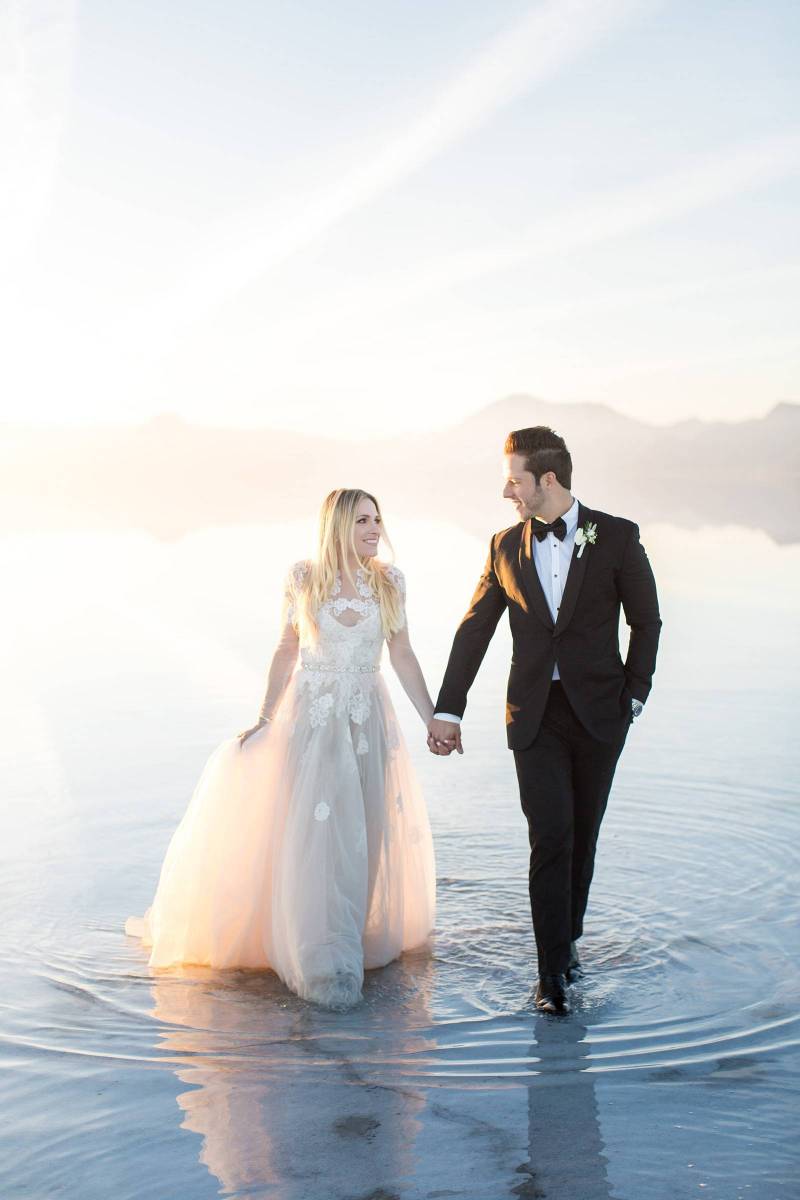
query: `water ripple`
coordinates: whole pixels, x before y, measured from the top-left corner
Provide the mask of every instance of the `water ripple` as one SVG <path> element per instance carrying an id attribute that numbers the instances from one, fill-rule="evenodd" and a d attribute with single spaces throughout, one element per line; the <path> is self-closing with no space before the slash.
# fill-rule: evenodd
<path id="1" fill-rule="evenodd" d="M 794 946 L 798 919 L 796 817 L 784 794 L 728 783 L 701 785 L 674 778 L 643 800 L 640 787 L 621 787 L 605 823 L 588 927 L 582 950 L 587 975 L 573 988 L 574 1014 L 562 1022 L 535 1012 L 531 992 L 535 978 L 522 849 L 511 826 L 483 844 L 480 858 L 446 829 L 439 850 L 452 866 L 439 880 L 439 922 L 429 952 L 419 952 L 368 976 L 362 1008 L 343 1016 L 319 1012 L 289 994 L 270 972 L 212 972 L 202 968 L 150 973 L 140 947 L 122 935 L 121 920 L 78 924 L 52 910 L 34 931 L 9 927 L 5 960 L 8 985 L 0 1009 L 0 1045 L 3 1058 L 63 1056 L 141 1065 L 216 1062 L 269 1072 L 271 1078 L 331 1079 L 347 1063 L 359 1080 L 420 1086 L 512 1087 L 576 1072 L 614 1077 L 650 1070 L 665 1079 L 674 1071 L 764 1060 L 800 1046 L 800 981 Z M 451 869 L 463 854 L 463 873 Z"/>

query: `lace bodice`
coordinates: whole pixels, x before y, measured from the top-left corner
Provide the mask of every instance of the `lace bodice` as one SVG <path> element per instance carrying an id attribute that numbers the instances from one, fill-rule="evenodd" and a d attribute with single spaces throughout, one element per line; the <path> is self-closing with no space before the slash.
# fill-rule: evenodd
<path id="1" fill-rule="evenodd" d="M 312 671 L 368 673 L 378 670 L 384 638 L 378 602 L 372 591 L 366 571 L 359 566 L 355 578 L 358 595 L 354 597 L 342 596 L 341 573 L 337 573 L 336 583 L 332 594 L 321 606 L 317 616 L 318 638 L 312 641 L 301 632 L 300 649 L 300 667 Z M 309 570 L 308 562 L 299 562 L 292 567 L 286 582 L 286 609 L 288 619 L 294 622 L 298 596 Z M 405 584 L 402 571 L 391 565 L 386 572 L 400 593 L 403 604 L 405 600 Z M 346 611 L 356 614 L 358 618 L 349 622 L 342 618 Z"/>
<path id="2" fill-rule="evenodd" d="M 311 566 L 304 560 L 292 566 L 285 581 L 284 628 L 271 665 L 259 720 L 291 720 L 295 705 L 284 706 L 281 701 L 294 675 L 295 696 L 308 705 L 309 723 L 312 729 L 327 725 L 332 715 L 348 718 L 354 731 L 366 721 L 380 677 L 379 667 L 384 638 L 379 602 L 372 590 L 369 571 L 359 567 L 355 579 L 357 594 L 351 597 L 342 595 L 342 577 L 338 574 L 331 594 L 322 604 L 316 618 L 317 636 L 312 637 L 296 621 L 300 597 Z M 406 614 L 406 588 L 403 573 L 393 565 L 384 568 L 400 599 L 399 626 L 391 638 L 390 651 L 393 667 L 410 699 L 426 725 L 434 709 L 418 662 L 410 646 Z M 366 754 L 369 749 L 362 730 L 355 742 L 356 754 Z"/>

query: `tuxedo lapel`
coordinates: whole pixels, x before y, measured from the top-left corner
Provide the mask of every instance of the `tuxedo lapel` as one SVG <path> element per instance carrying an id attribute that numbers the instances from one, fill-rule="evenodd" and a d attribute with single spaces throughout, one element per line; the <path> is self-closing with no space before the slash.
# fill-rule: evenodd
<path id="1" fill-rule="evenodd" d="M 594 548 L 589 544 L 585 545 L 583 553 L 579 554 L 580 547 L 576 540 L 571 559 L 565 587 L 563 594 L 555 627 L 556 633 L 561 633 L 565 629 L 572 617 L 584 578 L 589 559 Z M 591 520 L 592 512 L 579 503 L 577 530 L 583 528 L 587 520 Z"/>
<path id="2" fill-rule="evenodd" d="M 554 624 L 538 574 L 533 555 L 532 519 L 529 518 L 523 525 L 519 555 L 521 580 L 526 594 L 530 602 L 531 609 L 550 630 L 554 629 Z"/>

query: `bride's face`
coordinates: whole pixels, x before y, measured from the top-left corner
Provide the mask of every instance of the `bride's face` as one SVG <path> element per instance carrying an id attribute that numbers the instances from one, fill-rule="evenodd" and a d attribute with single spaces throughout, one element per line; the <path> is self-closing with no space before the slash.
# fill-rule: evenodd
<path id="1" fill-rule="evenodd" d="M 378 551 L 378 546 L 381 534 L 381 518 L 373 502 L 365 498 L 360 502 L 356 511 L 354 537 L 358 555 L 362 558 L 374 557 Z"/>

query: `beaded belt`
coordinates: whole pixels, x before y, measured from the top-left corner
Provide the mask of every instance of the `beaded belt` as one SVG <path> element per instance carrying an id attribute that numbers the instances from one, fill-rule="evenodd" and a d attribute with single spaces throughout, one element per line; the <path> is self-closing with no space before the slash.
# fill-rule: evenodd
<path id="1" fill-rule="evenodd" d="M 351 673 L 355 672 L 362 673 L 374 673 L 379 671 L 379 666 L 369 666 L 361 665 L 345 667 L 332 667 L 303 664 L 301 670 L 328 673 Z"/>

